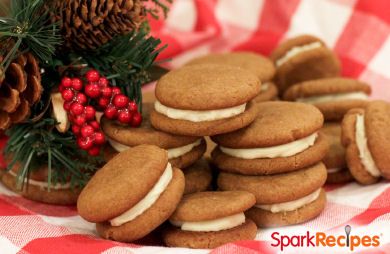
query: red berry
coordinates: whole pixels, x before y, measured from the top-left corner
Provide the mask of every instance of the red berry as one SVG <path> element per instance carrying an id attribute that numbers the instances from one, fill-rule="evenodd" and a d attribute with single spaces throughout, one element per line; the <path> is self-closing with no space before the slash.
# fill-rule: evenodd
<path id="1" fill-rule="evenodd" d="M 129 111 L 133 113 L 138 111 L 138 107 L 136 103 L 134 101 L 130 101 L 127 108 L 128 108 Z"/>
<path id="2" fill-rule="evenodd" d="M 85 75 L 86 79 L 90 82 L 98 82 L 100 77 L 100 75 L 98 71 L 94 70 L 89 70 Z"/>
<path id="3" fill-rule="evenodd" d="M 98 103 L 101 108 L 105 109 L 110 103 L 110 99 L 109 98 L 105 98 L 103 97 L 99 99 Z"/>
<path id="4" fill-rule="evenodd" d="M 96 156 L 100 154 L 100 147 L 96 146 L 93 147 L 88 150 L 88 152 L 90 156 Z"/>
<path id="5" fill-rule="evenodd" d="M 84 125 L 86 121 L 84 116 L 80 115 L 78 116 L 74 119 L 74 123 L 79 126 L 83 126 Z"/>
<path id="6" fill-rule="evenodd" d="M 133 115 L 131 122 L 131 126 L 134 127 L 139 127 L 142 121 L 142 116 L 139 112 L 135 112 Z"/>
<path id="7" fill-rule="evenodd" d="M 70 108 L 73 102 L 71 101 L 66 101 L 65 103 L 64 101 L 63 107 L 65 110 L 69 112 L 70 110 Z"/>
<path id="8" fill-rule="evenodd" d="M 72 81 L 72 88 L 76 90 L 77 91 L 81 91 L 83 87 L 83 82 L 78 78 L 73 78 Z"/>
<path id="9" fill-rule="evenodd" d="M 106 140 L 104 134 L 101 132 L 96 132 L 95 135 L 95 143 L 99 145 L 103 145 L 104 144 Z"/>
<path id="10" fill-rule="evenodd" d="M 132 120 L 132 116 L 130 112 L 126 111 L 123 111 L 118 114 L 118 121 L 125 124 L 130 123 Z"/>
<path id="11" fill-rule="evenodd" d="M 72 130 L 73 132 L 77 137 L 80 133 L 80 127 L 76 125 L 72 125 Z"/>
<path id="12" fill-rule="evenodd" d="M 68 118 L 70 122 L 74 122 L 75 117 L 73 116 L 75 115 L 69 114 L 68 113 Z"/>
<path id="13" fill-rule="evenodd" d="M 112 88 L 108 87 L 104 87 L 101 91 L 103 97 L 105 97 L 110 98 L 112 95 Z"/>
<path id="14" fill-rule="evenodd" d="M 62 78 L 61 83 L 62 86 L 66 88 L 70 88 L 72 86 L 72 82 L 71 78 L 67 77 L 63 77 L 65 78 Z"/>
<path id="15" fill-rule="evenodd" d="M 88 125 L 91 125 L 95 130 L 99 130 L 100 128 L 100 126 L 98 122 L 96 121 L 92 121 L 88 123 L 90 124 Z"/>
<path id="16" fill-rule="evenodd" d="M 121 94 L 122 93 L 120 88 L 118 87 L 112 87 L 112 94 L 114 95 Z"/>
<path id="17" fill-rule="evenodd" d="M 105 109 L 104 114 L 108 119 L 114 119 L 117 115 L 118 111 L 117 110 L 113 105 L 110 105 Z"/>
<path id="18" fill-rule="evenodd" d="M 127 106 L 129 102 L 129 100 L 126 96 L 122 94 L 117 94 L 119 95 L 115 95 L 113 100 L 113 104 L 118 108 L 123 108 Z"/>
<path id="19" fill-rule="evenodd" d="M 92 98 L 96 98 L 100 97 L 100 93 L 101 94 L 99 85 L 95 84 L 90 84 L 92 83 L 88 84 L 85 88 L 85 94 L 90 97 Z"/>
<path id="20" fill-rule="evenodd" d="M 91 106 L 86 106 L 85 109 L 85 116 L 87 120 L 93 120 L 95 118 L 96 110 Z"/>
<path id="21" fill-rule="evenodd" d="M 79 93 L 76 95 L 76 99 L 80 104 L 85 105 L 87 102 L 87 98 L 83 93 Z"/>
<path id="22" fill-rule="evenodd" d="M 79 103 L 75 102 L 71 104 L 70 111 L 73 115 L 77 116 L 83 114 L 84 112 L 84 106 Z"/>
<path id="23" fill-rule="evenodd" d="M 102 87 L 107 87 L 109 84 L 109 82 L 107 78 L 103 77 L 102 76 L 99 80 L 99 85 Z"/>
<path id="24" fill-rule="evenodd" d="M 59 92 L 62 93 L 65 89 L 65 87 L 61 85 L 59 87 Z"/>
<path id="25" fill-rule="evenodd" d="M 81 149 L 86 150 L 90 149 L 93 145 L 93 141 L 89 138 L 84 138 L 82 137 L 77 140 L 78 145 Z"/>
<path id="26" fill-rule="evenodd" d="M 74 97 L 74 92 L 70 89 L 65 89 L 67 90 L 63 90 L 61 94 L 62 94 L 62 98 L 66 101 L 72 101 Z"/>
<path id="27" fill-rule="evenodd" d="M 95 131 L 93 127 L 89 125 L 86 125 L 81 128 L 81 133 L 82 137 L 89 137 L 95 133 Z"/>

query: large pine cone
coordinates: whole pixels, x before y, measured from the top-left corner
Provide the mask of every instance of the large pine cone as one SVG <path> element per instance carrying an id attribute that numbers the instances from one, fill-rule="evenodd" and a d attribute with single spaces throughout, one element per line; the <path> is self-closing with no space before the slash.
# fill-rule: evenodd
<path id="1" fill-rule="evenodd" d="M 31 53 L 25 53 L 20 55 L 10 64 L 4 74 L 1 69 L 0 88 L 0 130 L 5 130 L 11 126 L 11 124 L 19 123 L 27 119 L 30 114 L 30 106 L 39 101 L 43 90 L 41 83 L 40 69 L 37 61 Z M 0 56 L 0 62 L 3 62 L 3 56 Z"/>
<path id="2" fill-rule="evenodd" d="M 75 49 L 88 49 L 92 50 L 97 48 L 111 40 L 115 36 L 125 34 L 138 28 L 145 18 L 145 8 L 143 4 L 143 0 L 54 0 L 52 3 L 52 16 L 55 21 L 60 21 L 63 35 L 66 42 L 66 46 Z"/>

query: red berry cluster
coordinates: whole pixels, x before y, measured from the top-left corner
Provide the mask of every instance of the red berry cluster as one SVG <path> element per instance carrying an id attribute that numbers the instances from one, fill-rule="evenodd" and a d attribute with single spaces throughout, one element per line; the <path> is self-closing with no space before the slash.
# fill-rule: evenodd
<path id="1" fill-rule="evenodd" d="M 72 130 L 77 138 L 77 143 L 80 148 L 87 151 L 90 155 L 95 156 L 100 153 L 100 148 L 106 141 L 104 135 L 100 129 L 100 125 L 96 120 L 96 112 L 95 108 L 89 105 L 89 98 L 97 101 L 100 108 L 104 111 L 104 115 L 110 119 L 117 119 L 120 123 L 129 124 L 134 127 L 138 127 L 142 121 L 142 117 L 138 110 L 136 103 L 132 101 L 123 94 L 119 88 L 110 86 L 109 82 L 105 77 L 101 77 L 99 73 L 95 70 L 89 70 L 85 76 L 87 83 L 85 87 L 82 80 L 78 78 L 74 78 L 64 77 L 61 82 L 59 89 L 65 102 L 63 106 L 68 113 L 68 117 L 72 125 Z"/>

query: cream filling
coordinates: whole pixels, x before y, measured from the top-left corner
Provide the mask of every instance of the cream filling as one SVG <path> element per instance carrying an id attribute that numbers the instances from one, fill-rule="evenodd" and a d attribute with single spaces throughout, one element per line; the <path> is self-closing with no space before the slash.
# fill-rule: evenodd
<path id="1" fill-rule="evenodd" d="M 262 84 L 261 87 L 261 92 L 264 92 L 268 90 L 269 88 L 270 83 L 268 82 L 266 82 Z"/>
<path id="2" fill-rule="evenodd" d="M 365 132 L 364 116 L 362 115 L 357 115 L 356 120 L 356 129 L 355 138 L 359 153 L 359 157 L 367 172 L 371 175 L 375 177 L 379 177 L 381 174 L 379 170 L 376 165 L 371 153 L 369 150 L 367 143 L 367 138 Z"/>
<path id="3" fill-rule="evenodd" d="M 165 190 L 170 182 L 172 178 L 173 174 L 172 168 L 170 163 L 168 163 L 166 168 L 160 178 L 148 194 L 134 206 L 130 209 L 122 214 L 110 220 L 110 224 L 113 226 L 120 226 L 125 223 L 131 221 L 151 207 L 158 199 Z"/>
<path id="4" fill-rule="evenodd" d="M 368 99 L 368 95 L 366 93 L 362 92 L 349 92 L 351 93 L 332 94 L 317 96 L 313 96 L 304 98 L 300 98 L 295 101 L 313 104 L 326 102 L 337 101 L 352 100 L 356 99 L 361 100 L 366 100 Z"/>
<path id="5" fill-rule="evenodd" d="M 342 170 L 341 168 L 327 168 L 327 173 L 336 173 Z"/>
<path id="6" fill-rule="evenodd" d="M 237 214 L 221 218 L 212 220 L 192 222 L 188 222 L 174 221 L 170 220 L 171 224 L 181 228 L 181 230 L 188 231 L 202 232 L 217 231 L 225 230 L 236 227 L 244 223 L 245 223 L 245 217 L 244 213 L 241 213 Z"/>
<path id="7" fill-rule="evenodd" d="M 318 42 L 314 42 L 304 45 L 300 46 L 296 46 L 290 49 L 283 57 L 279 58 L 276 62 L 276 66 L 279 67 L 292 58 L 302 53 L 303 52 L 309 51 L 315 49 L 320 48 L 323 46 L 320 42 L 316 41 Z"/>
<path id="8" fill-rule="evenodd" d="M 173 159 L 181 156 L 189 152 L 195 147 L 201 144 L 201 140 L 203 139 L 199 139 L 193 143 L 183 146 L 175 148 L 167 149 L 166 149 L 168 153 L 168 159 Z M 110 144 L 116 151 L 121 152 L 131 148 L 130 146 L 127 146 L 120 143 L 112 139 L 108 138 L 108 141 Z"/>
<path id="9" fill-rule="evenodd" d="M 172 108 L 166 106 L 162 104 L 157 100 L 154 105 L 156 111 L 172 119 L 185 120 L 193 122 L 211 121 L 216 120 L 228 118 L 238 115 L 244 112 L 246 108 L 246 103 L 242 104 L 238 106 L 228 108 L 213 110 L 196 111 L 192 110 L 184 110 Z"/>
<path id="10" fill-rule="evenodd" d="M 39 187 L 43 189 L 48 189 L 49 187 L 48 183 L 43 181 L 38 181 L 31 179 L 26 180 L 24 181 L 30 185 L 31 185 Z M 69 181 L 68 183 L 64 184 L 58 183 L 54 185 L 52 184 L 50 185 L 50 189 L 57 190 L 59 190 L 70 189 L 71 185 Z M 15 177 L 17 177 L 17 175 L 16 173 L 12 171 L 8 171 L 9 174 Z"/>
<path id="11" fill-rule="evenodd" d="M 259 205 L 254 205 L 257 207 L 261 209 L 269 211 L 273 213 L 284 212 L 293 211 L 313 202 L 314 201 L 318 198 L 321 191 L 321 187 L 320 189 L 318 189 L 314 192 L 306 196 L 296 200 L 280 203 L 275 204 Z"/>
<path id="12" fill-rule="evenodd" d="M 260 148 L 252 148 L 236 149 L 220 146 L 220 150 L 224 153 L 234 157 L 245 159 L 272 158 L 281 157 L 288 157 L 299 153 L 303 151 L 312 146 L 315 142 L 317 137 L 318 137 L 318 133 L 314 133 L 309 136 L 286 144 L 276 146 Z"/>

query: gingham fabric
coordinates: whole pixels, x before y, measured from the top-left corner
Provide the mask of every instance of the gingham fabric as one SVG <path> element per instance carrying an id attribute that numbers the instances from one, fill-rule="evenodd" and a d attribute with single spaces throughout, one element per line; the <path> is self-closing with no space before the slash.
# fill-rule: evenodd
<path id="1" fill-rule="evenodd" d="M 221 52 L 235 50 L 249 50 L 268 55 L 282 39 L 304 33 L 310 33 L 320 37 L 339 54 L 343 67 L 343 75 L 361 79 L 373 85 L 373 98 L 390 100 L 390 2 L 386 0 L 205 0 L 175 0 L 167 21 L 152 21 L 153 33 L 170 46 L 161 54 L 160 59 L 173 58 L 168 65 L 173 68 L 180 66 L 190 58 L 213 52 Z M 360 247 L 354 250 L 359 253 L 390 253 L 390 183 L 384 181 L 370 186 L 361 186 L 355 183 L 327 186 L 328 202 L 324 212 L 316 219 L 298 226 L 258 230 L 257 241 L 247 241 L 228 244 L 213 250 L 195 250 L 120 243 L 99 239 L 93 225 L 78 217 L 75 207 L 50 206 L 26 200 L 8 190 L 0 184 L 0 254 L 17 253 L 131 253 L 136 254 L 159 253 L 214 253 L 218 254 L 233 253 L 247 254 L 260 253 L 279 253 L 280 247 L 271 247 L 274 240 L 270 237 L 273 232 L 290 236 L 304 234 L 308 231 L 312 233 L 321 232 L 336 235 L 342 235 L 347 224 L 352 226 L 351 235 L 380 235 L 380 246 L 376 248 Z M 289 247 L 282 253 L 348 253 L 349 249 L 336 247 L 320 248 L 305 248 Z M 151 90 L 154 85 L 149 85 L 145 90 Z"/>

